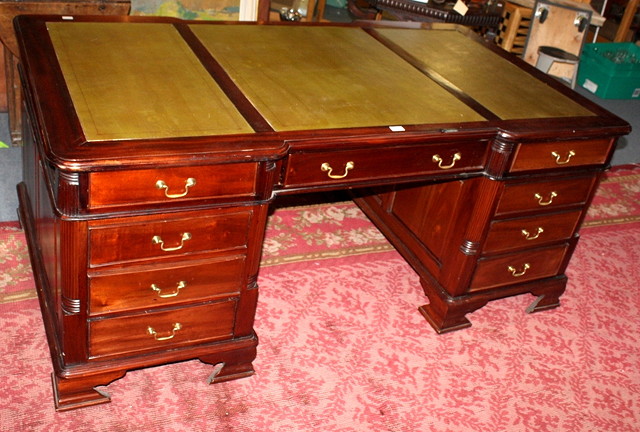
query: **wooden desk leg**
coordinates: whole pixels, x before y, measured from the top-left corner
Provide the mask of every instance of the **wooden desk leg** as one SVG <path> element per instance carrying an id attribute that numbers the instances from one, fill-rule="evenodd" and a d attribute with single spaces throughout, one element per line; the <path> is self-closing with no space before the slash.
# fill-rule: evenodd
<path id="1" fill-rule="evenodd" d="M 421 284 L 425 293 L 431 302 L 418 308 L 421 313 L 438 334 L 440 334 L 463 329 L 471 326 L 471 322 L 466 318 L 466 314 L 470 313 L 485 306 L 490 299 L 482 296 L 466 297 L 460 300 L 450 296 L 440 287 L 422 277 Z"/>
<path id="2" fill-rule="evenodd" d="M 526 310 L 527 314 L 557 308 L 560 304 L 560 297 L 564 293 L 567 282 L 567 276 L 561 275 L 554 278 L 539 281 L 535 280 L 527 283 L 502 287 L 494 290 L 455 297 L 450 297 L 442 288 L 421 277 L 421 283 L 430 303 L 419 307 L 419 310 L 432 327 L 440 334 L 463 329 L 471 326 L 471 322 L 464 315 L 474 312 L 484 306 L 490 301 L 514 295 L 529 293 L 537 297 Z"/>
<path id="3" fill-rule="evenodd" d="M 89 406 L 110 402 L 111 398 L 106 392 L 95 389 L 96 386 L 106 385 L 115 380 L 123 377 L 127 371 L 116 371 L 97 375 L 85 376 L 71 379 L 61 378 L 54 373 L 52 379 L 54 395 L 55 407 L 57 411 L 64 411 Z"/>
<path id="4" fill-rule="evenodd" d="M 230 357 L 221 363 L 218 356 L 203 356 L 199 357 L 200 361 L 211 364 L 216 364 L 216 367 L 209 377 L 207 382 L 210 384 L 222 382 L 252 376 L 255 372 L 252 363 L 257 354 L 256 345 L 241 349 L 234 350 Z"/>
<path id="5" fill-rule="evenodd" d="M 533 302 L 526 310 L 527 313 L 533 313 L 555 308 L 560 305 L 560 296 L 564 293 L 567 282 L 567 277 L 563 275 L 562 277 L 538 284 L 530 293 L 538 297 Z"/>

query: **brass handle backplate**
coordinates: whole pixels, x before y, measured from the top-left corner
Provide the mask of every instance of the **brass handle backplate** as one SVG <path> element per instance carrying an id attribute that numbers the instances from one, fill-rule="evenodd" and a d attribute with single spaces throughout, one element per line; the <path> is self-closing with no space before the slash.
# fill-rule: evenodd
<path id="1" fill-rule="evenodd" d="M 535 234 L 532 235 L 528 230 L 524 229 L 521 230 L 521 234 L 525 237 L 526 240 L 534 240 L 538 238 L 539 238 L 540 234 L 544 232 L 544 230 L 542 227 L 538 227 Z"/>
<path id="2" fill-rule="evenodd" d="M 159 336 L 154 328 L 150 326 L 147 328 L 147 332 L 154 337 L 155 340 L 160 341 L 170 340 L 176 336 L 176 332 L 182 329 L 182 325 L 179 323 L 174 323 L 171 332 L 166 336 Z"/>
<path id="3" fill-rule="evenodd" d="M 554 151 L 550 153 L 555 159 L 555 163 L 558 165 L 563 165 L 569 163 L 570 159 L 577 154 L 575 152 L 574 150 L 570 150 L 567 154 L 565 158 L 561 160 L 561 155 L 557 152 Z"/>
<path id="4" fill-rule="evenodd" d="M 156 235 L 152 237 L 152 243 L 155 244 L 159 244 L 161 249 L 162 250 L 167 252 L 179 250 L 184 246 L 185 241 L 190 240 L 192 237 L 190 233 L 186 232 L 181 235 L 181 240 L 180 245 L 173 247 L 166 247 L 164 246 L 164 242 L 161 237 Z"/>
<path id="5" fill-rule="evenodd" d="M 195 178 L 188 178 L 185 182 L 184 190 L 182 193 L 172 194 L 168 193 L 169 191 L 169 186 L 162 180 L 158 180 L 155 184 L 155 188 L 164 190 L 165 197 L 172 199 L 179 198 L 186 196 L 189 192 L 189 188 L 195 186 L 196 182 Z"/>
<path id="6" fill-rule="evenodd" d="M 508 270 L 512 275 L 514 277 L 520 277 L 524 275 L 530 267 L 530 263 L 525 263 L 522 270 L 518 271 L 517 269 L 512 266 L 508 266 Z"/>
<path id="7" fill-rule="evenodd" d="M 162 288 L 159 287 L 155 284 L 151 284 L 151 289 L 155 292 L 157 293 L 158 297 L 163 298 L 168 298 L 175 297 L 179 294 L 180 290 L 181 289 L 186 287 L 186 282 L 184 281 L 179 281 L 174 291 L 167 293 L 162 293 Z"/>
<path id="8" fill-rule="evenodd" d="M 455 165 L 457 161 L 461 160 L 461 154 L 460 152 L 456 152 L 453 156 L 452 158 L 452 162 L 448 165 L 442 165 L 443 161 L 443 159 L 437 154 L 433 155 L 432 160 L 435 163 L 437 163 L 439 168 L 444 170 L 453 168 Z"/>
<path id="9" fill-rule="evenodd" d="M 543 197 L 539 193 L 535 193 L 534 196 L 540 206 L 546 206 L 551 204 L 552 203 L 554 198 L 558 196 L 558 194 L 554 191 L 553 191 L 549 194 L 549 198 L 547 200 L 543 201 Z"/>
<path id="10" fill-rule="evenodd" d="M 347 177 L 349 170 L 353 169 L 355 165 L 353 161 L 350 161 L 345 164 L 344 174 L 340 175 L 336 175 L 332 173 L 333 169 L 328 162 L 322 163 L 321 168 L 322 172 L 327 172 L 328 177 L 334 179 L 341 179 Z"/>

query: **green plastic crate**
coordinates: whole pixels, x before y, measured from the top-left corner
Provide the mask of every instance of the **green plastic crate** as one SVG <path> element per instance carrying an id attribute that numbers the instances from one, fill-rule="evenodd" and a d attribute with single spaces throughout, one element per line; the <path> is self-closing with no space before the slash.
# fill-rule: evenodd
<path id="1" fill-rule="evenodd" d="M 580 59 L 578 75 L 578 84 L 591 92 L 604 99 L 629 99 L 640 98 L 640 48 L 632 43 L 593 43 L 585 45 Z"/>

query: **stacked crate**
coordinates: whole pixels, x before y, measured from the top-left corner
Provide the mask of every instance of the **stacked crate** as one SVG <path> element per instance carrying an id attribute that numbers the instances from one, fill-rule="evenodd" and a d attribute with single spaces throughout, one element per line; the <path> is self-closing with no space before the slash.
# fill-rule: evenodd
<path id="1" fill-rule="evenodd" d="M 533 11 L 531 8 L 523 7 L 506 1 L 503 12 L 502 21 L 495 40 L 496 44 L 507 51 L 520 55 L 524 53 L 526 43 L 529 30 L 531 23 Z"/>
<path id="2" fill-rule="evenodd" d="M 640 99 L 640 46 L 629 43 L 593 43 L 585 45 L 582 56 L 578 76 L 578 82 L 581 86 L 604 99 Z"/>

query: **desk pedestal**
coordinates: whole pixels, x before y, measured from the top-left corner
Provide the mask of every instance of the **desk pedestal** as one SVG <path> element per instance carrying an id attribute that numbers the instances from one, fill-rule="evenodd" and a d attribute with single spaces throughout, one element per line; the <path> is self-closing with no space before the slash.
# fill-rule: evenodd
<path id="1" fill-rule="evenodd" d="M 584 176 L 558 177 L 549 181 L 547 177 L 533 177 L 526 180 L 498 181 L 483 177 L 461 181 L 380 190 L 376 193 L 364 194 L 355 198 L 356 202 L 418 273 L 429 303 L 418 308 L 438 334 L 466 328 L 472 325 L 465 315 L 480 308 L 491 300 L 526 293 L 538 296 L 526 312 L 535 312 L 557 307 L 567 281 L 564 272 L 578 240 L 577 227 L 584 214 L 584 204 L 594 192 L 597 174 Z M 560 199 L 558 190 L 566 184 L 572 184 L 581 193 Z M 524 198 L 520 204 L 514 205 L 507 201 L 511 197 Z"/>

